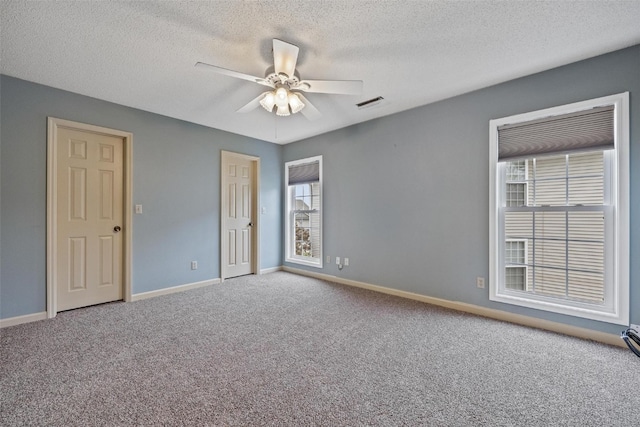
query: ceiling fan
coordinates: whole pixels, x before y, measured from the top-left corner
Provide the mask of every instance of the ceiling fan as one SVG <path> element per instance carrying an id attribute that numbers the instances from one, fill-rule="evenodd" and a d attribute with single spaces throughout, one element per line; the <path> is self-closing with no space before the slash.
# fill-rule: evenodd
<path id="1" fill-rule="evenodd" d="M 297 59 L 299 51 L 299 47 L 278 39 L 273 39 L 273 48 L 274 66 L 267 69 L 263 78 L 250 75 L 201 62 L 197 62 L 194 66 L 208 69 L 217 73 L 254 82 L 272 89 L 264 92 L 236 111 L 244 114 L 260 106 L 270 112 L 275 109 L 277 116 L 286 116 L 300 112 L 309 120 L 314 120 L 320 117 L 321 113 L 315 108 L 301 92 L 357 95 L 362 93 L 363 85 L 362 80 L 301 80 L 296 68 Z"/>

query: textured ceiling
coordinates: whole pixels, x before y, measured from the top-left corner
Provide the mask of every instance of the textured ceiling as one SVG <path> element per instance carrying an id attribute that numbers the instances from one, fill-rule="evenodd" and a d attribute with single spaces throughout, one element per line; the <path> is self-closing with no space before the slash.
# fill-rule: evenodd
<path id="1" fill-rule="evenodd" d="M 4 0 L 0 2 L 1 42 L 0 71 L 7 75 L 267 141 L 284 144 L 505 81 L 640 43 L 640 1 L 306 1 L 290 0 L 268 1 L 133 1 L 37 2 Z M 274 37 L 300 46 L 298 70 L 303 79 L 364 80 L 363 95 L 307 94 L 308 99 L 323 113 L 322 119 L 311 122 L 299 114 L 281 118 L 259 108 L 243 115 L 235 111 L 265 90 L 263 86 L 193 67 L 198 60 L 261 77 L 272 62 L 271 44 Z M 375 107 L 358 110 L 354 104 L 380 95 L 386 99 Z"/>

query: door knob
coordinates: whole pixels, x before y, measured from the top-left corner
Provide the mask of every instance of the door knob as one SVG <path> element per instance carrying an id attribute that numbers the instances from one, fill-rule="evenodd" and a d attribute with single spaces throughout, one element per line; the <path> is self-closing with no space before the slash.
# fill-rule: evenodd
<path id="1" fill-rule="evenodd" d="M 250 227 L 254 226 L 253 225 L 253 223 L 251 222 L 247 225 Z"/>
<path id="2" fill-rule="evenodd" d="M 116 233 L 120 231 L 121 231 L 121 227 L 120 226 L 115 226 L 113 229 L 115 233 L 116 231 Z"/>

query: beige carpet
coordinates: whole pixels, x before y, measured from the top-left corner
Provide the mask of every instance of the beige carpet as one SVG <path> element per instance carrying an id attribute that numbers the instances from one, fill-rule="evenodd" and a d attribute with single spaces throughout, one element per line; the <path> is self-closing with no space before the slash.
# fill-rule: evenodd
<path id="1" fill-rule="evenodd" d="M 639 359 L 627 350 L 469 315 L 391 296 L 280 272 L 229 280 L 219 285 L 132 303 L 114 303 L 61 313 L 54 319 L 2 329 L 1 334 L 0 383 L 0 425 L 81 426 L 103 425 L 338 426 L 632 426 L 640 420 Z"/>

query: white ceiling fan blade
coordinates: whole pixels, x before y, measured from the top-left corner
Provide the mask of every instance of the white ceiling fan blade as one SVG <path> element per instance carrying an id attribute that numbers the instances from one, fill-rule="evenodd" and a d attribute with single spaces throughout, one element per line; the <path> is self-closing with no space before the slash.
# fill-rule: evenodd
<path id="1" fill-rule="evenodd" d="M 242 113 L 246 113 L 251 111 L 260 106 L 260 102 L 263 97 L 270 92 L 266 91 L 268 92 L 264 92 L 239 109 L 235 112 Z"/>
<path id="2" fill-rule="evenodd" d="M 363 89 L 363 81 L 359 80 L 301 80 L 295 87 L 295 89 L 311 93 L 322 93 L 339 94 L 358 95 L 362 93 Z"/>
<path id="3" fill-rule="evenodd" d="M 312 121 L 316 120 L 323 115 L 318 111 L 316 107 L 311 104 L 301 93 L 297 92 L 295 93 L 305 105 L 305 107 L 299 112 L 302 114 L 309 120 Z"/>
<path id="4" fill-rule="evenodd" d="M 295 71 L 299 49 L 297 46 L 277 39 L 273 39 L 273 51 L 275 74 L 284 73 L 289 77 L 293 77 Z"/>
<path id="5" fill-rule="evenodd" d="M 262 85 L 270 87 L 274 87 L 271 83 L 264 79 L 259 77 L 254 76 L 231 70 L 205 63 L 201 62 L 197 62 L 195 65 L 196 67 L 210 70 L 219 74 L 225 75 L 254 82 Z"/>

